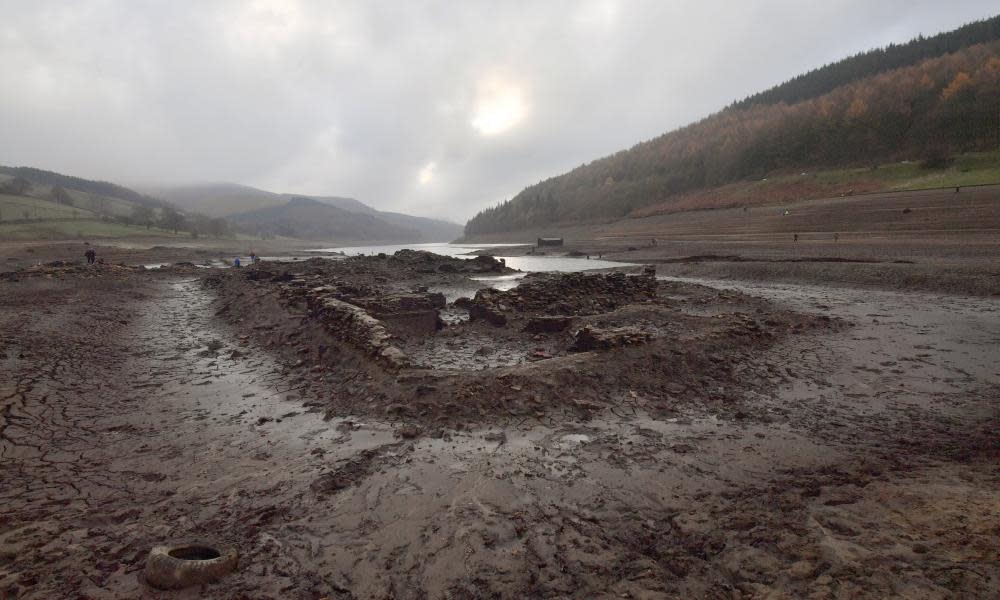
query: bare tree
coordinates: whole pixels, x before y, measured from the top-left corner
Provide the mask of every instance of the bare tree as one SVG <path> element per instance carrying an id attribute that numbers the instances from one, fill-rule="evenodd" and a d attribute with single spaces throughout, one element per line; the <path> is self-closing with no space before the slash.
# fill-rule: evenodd
<path id="1" fill-rule="evenodd" d="M 172 230 L 175 234 L 186 225 L 185 217 L 172 207 L 167 206 L 161 209 L 159 224 L 164 229 Z"/>
<path id="2" fill-rule="evenodd" d="M 50 194 L 53 200 L 58 203 L 63 205 L 72 206 L 74 205 L 74 201 L 72 197 L 62 186 L 54 186 L 51 191 Z"/>
<path id="3" fill-rule="evenodd" d="M 32 187 L 31 182 L 22 177 L 15 177 L 1 186 L 0 187 L 0 191 L 7 194 L 23 196 L 28 194 Z"/>
<path id="4" fill-rule="evenodd" d="M 144 205 L 135 205 L 132 210 L 132 215 L 133 221 L 137 224 L 145 226 L 147 230 L 151 227 L 155 219 L 155 213 L 153 209 Z"/>

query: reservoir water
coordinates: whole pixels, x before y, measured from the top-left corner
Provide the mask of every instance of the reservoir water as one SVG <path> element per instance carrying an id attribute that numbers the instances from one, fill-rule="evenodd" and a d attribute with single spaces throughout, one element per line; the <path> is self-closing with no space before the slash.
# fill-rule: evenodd
<path id="1" fill-rule="evenodd" d="M 317 252 L 341 253 L 348 256 L 371 255 L 380 253 L 391 254 L 403 249 L 422 250 L 446 256 L 468 259 L 475 258 L 474 252 L 481 250 L 490 250 L 493 256 L 504 259 L 508 267 L 526 272 L 573 272 L 631 266 L 627 263 L 577 257 L 553 256 L 507 256 L 503 253 L 504 248 L 522 246 L 526 244 L 471 244 L 425 243 L 418 244 L 376 245 L 328 248 L 318 249 Z M 504 276 L 515 281 L 518 276 Z M 482 281 L 493 281 L 482 277 Z"/>

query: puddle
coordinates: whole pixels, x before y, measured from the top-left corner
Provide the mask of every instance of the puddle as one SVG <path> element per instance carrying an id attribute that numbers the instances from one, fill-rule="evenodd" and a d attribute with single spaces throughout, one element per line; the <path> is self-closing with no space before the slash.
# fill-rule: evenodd
<path id="1" fill-rule="evenodd" d="M 470 321 L 470 315 L 468 311 L 464 309 L 452 307 L 449 307 L 444 309 L 439 310 L 439 315 L 442 321 L 446 326 L 453 325 L 457 325 Z"/>
<path id="2" fill-rule="evenodd" d="M 254 446 L 266 445 L 268 454 L 274 454 L 279 447 L 286 452 L 301 453 L 318 447 L 338 455 L 350 455 L 363 450 L 395 441 L 393 429 L 389 424 L 348 416 L 325 420 L 323 414 L 302 405 L 295 382 L 288 377 L 270 356 L 250 348 L 247 344 L 213 328 L 207 320 L 212 313 L 208 294 L 191 280 L 169 284 L 170 291 L 140 325 L 139 336 L 155 355 L 175 354 L 175 360 L 158 364 L 147 377 L 134 383 L 138 389 L 154 389 L 173 405 L 173 409 L 196 431 L 218 429 L 218 435 L 244 438 Z"/>
<path id="3" fill-rule="evenodd" d="M 474 281 L 481 282 L 488 287 L 502 291 L 508 291 L 518 286 L 527 273 L 519 273 L 497 276 L 475 277 L 470 278 Z"/>

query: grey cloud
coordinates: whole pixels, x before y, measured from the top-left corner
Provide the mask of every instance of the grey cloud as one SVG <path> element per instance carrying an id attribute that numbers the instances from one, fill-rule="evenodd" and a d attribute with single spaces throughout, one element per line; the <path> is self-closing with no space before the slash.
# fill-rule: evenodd
<path id="1" fill-rule="evenodd" d="M 288 192 L 351 195 L 381 208 L 460 220 L 519 191 L 523 186 L 698 119 L 742 97 L 827 62 L 870 47 L 948 29 L 995 12 L 990 1 L 834 0 L 819 4 L 776 0 L 756 2 L 578 1 L 520 2 L 345 2 L 265 0 L 223 2 L 135 1 L 23 2 L 0 0 L 5 19 L 0 24 L 0 163 L 26 165 L 124 182 L 233 181 Z M 501 132 L 485 136 L 471 124 L 485 95 L 493 98 L 494 109 L 484 121 L 500 127 L 521 113 L 520 120 Z M 418 174 L 433 162 L 433 179 L 422 185 Z"/>

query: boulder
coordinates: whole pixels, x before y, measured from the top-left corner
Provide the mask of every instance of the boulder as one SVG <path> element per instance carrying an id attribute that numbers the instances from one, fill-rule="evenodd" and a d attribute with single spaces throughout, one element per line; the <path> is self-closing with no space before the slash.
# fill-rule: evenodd
<path id="1" fill-rule="evenodd" d="M 529 319 L 524 329 L 525 332 L 532 333 L 553 333 L 565 331 L 572 323 L 572 317 L 562 316 L 540 316 Z"/>
<path id="2" fill-rule="evenodd" d="M 506 325 L 507 321 L 506 316 L 494 307 L 487 305 L 478 303 L 474 303 L 469 306 L 470 319 L 474 321 L 477 320 L 483 320 L 488 322 L 493 325 L 498 327 Z"/>

